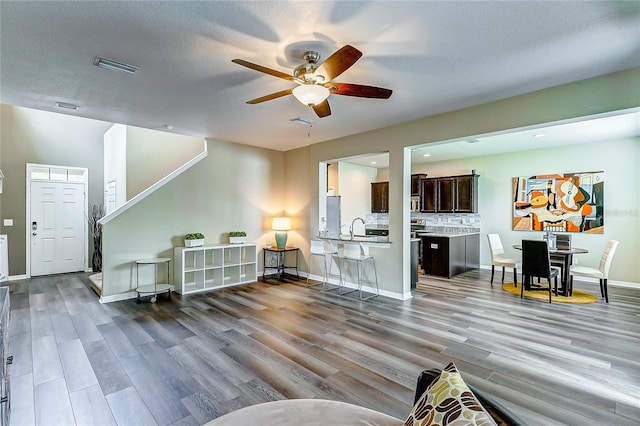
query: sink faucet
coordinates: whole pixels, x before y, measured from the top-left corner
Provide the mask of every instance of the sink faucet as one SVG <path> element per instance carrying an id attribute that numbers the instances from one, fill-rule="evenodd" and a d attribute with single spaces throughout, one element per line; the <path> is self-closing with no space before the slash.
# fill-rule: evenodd
<path id="1" fill-rule="evenodd" d="M 365 222 L 363 218 L 357 217 L 352 221 L 351 227 L 349 228 L 350 232 L 350 236 L 352 240 L 354 236 L 354 225 L 357 220 L 361 221 L 364 226 L 365 224 Z"/>

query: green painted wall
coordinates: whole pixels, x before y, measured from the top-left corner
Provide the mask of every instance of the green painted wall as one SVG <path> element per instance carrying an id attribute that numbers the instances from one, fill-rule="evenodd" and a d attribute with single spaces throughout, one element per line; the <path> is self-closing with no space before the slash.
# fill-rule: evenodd
<path id="1" fill-rule="evenodd" d="M 587 116 L 640 107 L 640 67 L 535 92 L 462 110 L 455 111 L 373 131 L 358 134 L 286 152 L 287 160 L 302 151 L 309 151 L 310 182 L 286 181 L 287 193 L 302 184 L 311 192 L 309 211 L 310 238 L 318 234 L 318 163 L 358 155 L 389 151 L 390 203 L 389 223 L 393 246 L 389 249 L 380 249 L 373 252 L 377 259 L 382 287 L 385 291 L 399 295 L 407 295 L 409 291 L 408 263 L 410 258 L 409 229 L 410 158 L 407 154 L 407 148 L 415 145 L 481 135 L 487 133 L 538 125 L 561 120 L 569 120 Z M 638 187 L 640 183 L 637 178 L 624 181 L 609 183 Z M 637 270 L 631 276 L 638 276 Z M 636 221 L 638 208 L 636 203 Z"/>
<path id="2" fill-rule="evenodd" d="M 270 217 L 283 214 L 284 205 L 284 156 L 281 152 L 219 141 L 209 140 L 208 145 L 208 156 L 103 226 L 103 283 L 102 296 L 107 297 L 126 294 L 133 291 L 136 287 L 135 260 L 156 257 L 173 257 L 173 246 L 184 246 L 184 235 L 191 232 L 202 232 L 205 236 L 205 244 L 227 243 L 227 232 L 234 230 L 246 230 L 249 241 L 257 242 L 261 246 L 273 239 Z"/>
<path id="3" fill-rule="evenodd" d="M 588 254 L 576 256 L 575 260 L 581 264 L 597 267 L 604 248 L 609 239 L 615 239 L 620 241 L 611 269 L 611 280 L 640 283 L 640 266 L 637 261 L 637 254 L 640 250 L 640 191 L 635 189 L 640 181 L 640 138 L 591 144 L 564 146 L 551 148 L 415 165 L 413 171 L 427 173 L 432 177 L 445 176 L 475 169 L 479 176 L 479 213 L 481 217 L 481 264 L 490 266 L 490 256 L 486 240 L 486 233 L 499 233 L 507 252 L 514 256 L 518 254 L 512 245 L 520 243 L 522 239 L 540 239 L 541 233 L 512 230 L 511 200 L 512 178 L 516 176 L 530 176 L 538 174 L 598 171 L 605 171 L 605 234 L 572 234 L 572 244 L 589 250 Z"/>

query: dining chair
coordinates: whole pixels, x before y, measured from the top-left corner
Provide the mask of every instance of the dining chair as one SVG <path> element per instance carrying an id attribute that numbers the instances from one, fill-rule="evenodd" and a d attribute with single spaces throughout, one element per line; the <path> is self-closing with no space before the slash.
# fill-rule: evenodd
<path id="1" fill-rule="evenodd" d="M 569 250 L 571 249 L 571 234 L 556 234 L 556 249 Z M 561 276 L 565 276 L 564 275 L 565 254 L 555 254 L 551 253 L 550 258 L 551 266 L 555 266 L 560 268 L 560 272 Z"/>
<path id="2" fill-rule="evenodd" d="M 491 285 L 493 285 L 493 281 L 495 269 L 496 266 L 502 267 L 502 282 L 504 283 L 505 268 L 513 268 L 514 282 L 514 287 L 517 287 L 517 270 L 522 267 L 521 261 L 516 259 L 506 258 L 504 254 L 504 249 L 499 234 L 487 234 L 487 237 L 491 255 Z"/>
<path id="3" fill-rule="evenodd" d="M 571 265 L 569 269 L 570 280 L 569 281 L 569 294 L 571 294 L 573 289 L 573 276 L 595 278 L 599 279 L 601 296 L 605 298 L 606 303 L 608 303 L 608 286 L 607 282 L 610 268 L 613 257 L 619 243 L 617 240 L 610 240 L 604 250 L 598 268 L 594 268 L 580 265 Z"/>
<path id="4" fill-rule="evenodd" d="M 552 300 L 552 291 L 551 278 L 554 278 L 554 292 L 557 297 L 558 294 L 557 287 L 557 280 L 559 273 L 559 269 L 551 266 L 547 242 L 544 240 L 522 240 L 522 275 L 521 298 L 523 297 L 525 285 L 529 291 L 548 291 L 550 304 Z M 541 286 L 533 283 L 533 277 L 546 278 L 548 283 L 547 287 Z"/>

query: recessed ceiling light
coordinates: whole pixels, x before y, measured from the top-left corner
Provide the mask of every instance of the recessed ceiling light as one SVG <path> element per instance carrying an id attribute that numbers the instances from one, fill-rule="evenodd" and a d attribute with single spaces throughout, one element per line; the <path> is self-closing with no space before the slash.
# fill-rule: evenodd
<path id="1" fill-rule="evenodd" d="M 139 70 L 139 68 L 134 66 L 98 56 L 96 56 L 94 60 L 94 65 L 99 67 L 105 69 L 113 71 L 122 72 L 128 74 L 133 74 Z"/>
<path id="2" fill-rule="evenodd" d="M 79 107 L 77 105 L 69 103 L 63 102 L 56 102 L 56 106 L 60 108 L 68 109 L 73 110 L 78 110 Z"/>
<path id="3" fill-rule="evenodd" d="M 165 123 L 164 128 L 168 130 L 173 130 L 174 126 L 170 124 L 166 124 Z"/>
<path id="4" fill-rule="evenodd" d="M 430 157 L 431 155 L 427 153 L 422 156 L 426 157 Z"/>
<path id="5" fill-rule="evenodd" d="M 377 162 L 375 161 L 371 161 L 371 164 L 377 164 Z"/>
<path id="6" fill-rule="evenodd" d="M 545 136 L 546 135 L 541 133 L 539 134 L 534 134 L 533 137 L 536 138 L 540 138 Z"/>

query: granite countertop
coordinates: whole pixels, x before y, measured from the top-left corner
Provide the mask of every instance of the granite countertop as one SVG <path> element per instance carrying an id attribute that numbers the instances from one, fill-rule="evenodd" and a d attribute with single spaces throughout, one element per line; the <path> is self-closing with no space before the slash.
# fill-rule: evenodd
<path id="1" fill-rule="evenodd" d="M 416 234 L 421 237 L 429 236 L 451 238 L 463 236 L 476 234 L 480 234 L 480 231 L 468 230 L 469 231 L 460 230 L 444 231 L 441 230 L 437 231 L 417 231 Z"/>
<path id="2" fill-rule="evenodd" d="M 342 242 L 347 243 L 351 242 L 356 243 L 380 243 L 389 244 L 390 242 L 388 236 L 375 236 L 355 235 L 352 240 L 350 236 L 351 235 L 343 234 L 338 235 L 334 234 L 320 234 L 317 238 L 321 239 Z"/>

